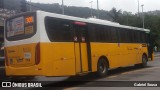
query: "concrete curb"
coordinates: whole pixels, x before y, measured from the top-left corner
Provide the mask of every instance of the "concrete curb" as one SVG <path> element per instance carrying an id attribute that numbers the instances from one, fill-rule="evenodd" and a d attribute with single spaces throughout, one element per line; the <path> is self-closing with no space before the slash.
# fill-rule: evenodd
<path id="1" fill-rule="evenodd" d="M 4 69 L 6 67 L 2 66 L 1 65 L 0 69 Z"/>
<path id="2" fill-rule="evenodd" d="M 153 57 L 159 57 L 160 55 L 156 55 Z"/>

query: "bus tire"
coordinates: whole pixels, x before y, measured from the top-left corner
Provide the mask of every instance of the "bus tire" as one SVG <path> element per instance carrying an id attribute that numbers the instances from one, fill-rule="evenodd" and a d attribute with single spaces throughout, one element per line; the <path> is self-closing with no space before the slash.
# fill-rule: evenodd
<path id="1" fill-rule="evenodd" d="M 108 72 L 109 65 L 105 58 L 100 58 L 97 65 L 97 72 L 98 76 L 102 77 L 107 76 Z"/>
<path id="2" fill-rule="evenodd" d="M 141 64 L 136 64 L 134 65 L 136 68 L 140 68 L 141 66 Z"/>
<path id="3" fill-rule="evenodd" d="M 146 55 L 143 55 L 142 57 L 142 61 L 141 65 L 142 67 L 146 67 L 147 65 L 148 60 Z"/>

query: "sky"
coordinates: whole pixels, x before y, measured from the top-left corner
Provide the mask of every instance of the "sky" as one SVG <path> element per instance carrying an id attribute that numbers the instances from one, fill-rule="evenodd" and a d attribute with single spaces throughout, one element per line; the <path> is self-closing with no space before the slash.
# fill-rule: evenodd
<path id="1" fill-rule="evenodd" d="M 138 0 L 99 0 L 99 9 L 107 10 L 111 10 L 114 7 L 119 10 L 120 8 L 123 11 L 129 11 L 127 12 L 137 13 L 138 11 Z M 158 10 L 160 10 L 160 0 L 139 0 L 139 11 L 142 12 L 142 8 L 141 6 L 143 3 L 144 7 L 144 12 Z M 92 7 L 96 9 L 97 7 L 97 0 L 64 0 L 64 5 L 69 6 L 74 6 L 87 7 L 91 7 L 91 3 L 88 2 L 93 1 L 92 5 L 94 6 Z M 49 4 L 56 3 L 62 4 L 62 0 L 31 0 L 31 3 L 32 2 L 47 3 L 51 3 Z M 29 1 L 30 1 L 30 0 L 26 0 Z"/>

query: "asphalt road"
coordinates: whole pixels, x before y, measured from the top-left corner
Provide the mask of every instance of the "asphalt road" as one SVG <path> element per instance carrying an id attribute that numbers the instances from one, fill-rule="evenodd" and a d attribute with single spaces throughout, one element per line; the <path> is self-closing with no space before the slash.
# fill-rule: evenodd
<path id="1" fill-rule="evenodd" d="M 84 82 L 74 83 L 68 87 L 60 87 L 54 88 L 54 90 L 58 90 L 62 89 L 67 90 L 99 90 L 97 89 L 104 90 L 118 90 L 139 90 L 160 90 L 160 87 L 140 87 L 105 87 L 102 85 L 104 87 L 96 87 L 98 83 L 96 82 L 107 81 L 160 81 L 160 54 L 156 54 L 155 60 L 152 62 L 148 62 L 148 66 L 145 68 L 141 68 L 132 66 L 120 68 L 113 70 L 109 71 L 109 75 L 103 78 L 100 78 L 95 75 L 96 74 L 91 74 L 83 76 L 75 77 L 43 77 L 39 76 L 34 78 L 35 79 L 21 78 L 17 78 L 16 81 L 51 81 L 56 81 L 54 82 L 48 82 L 44 85 L 47 86 L 51 86 L 51 87 L 56 85 L 58 84 L 60 85 L 64 83 L 62 82 L 69 81 L 86 81 Z M 0 68 L 0 80 L 3 81 L 13 81 L 15 80 L 9 77 L 6 77 L 4 74 L 4 68 Z M 34 90 L 33 88 L 26 88 L 24 89 L 29 89 Z M 53 90 L 53 88 L 48 88 L 49 90 Z M 87 86 L 87 85 L 91 87 L 84 87 L 82 86 Z M 17 90 L 17 88 L 16 88 L 13 89 Z M 18 88 L 18 89 L 22 89 L 20 88 Z M 101 84 L 103 84 L 102 82 Z M 98 86 L 100 86 L 99 84 Z"/>
<path id="2" fill-rule="evenodd" d="M 100 78 L 96 79 L 95 79 L 91 77 L 89 77 L 93 79 L 89 80 L 91 81 L 85 84 L 89 84 L 89 83 L 93 85 L 94 86 L 96 86 L 97 82 L 92 82 L 95 81 L 160 81 L 160 57 L 157 53 L 158 56 L 155 57 L 155 61 L 151 62 L 149 62 L 147 67 L 145 68 L 137 68 L 132 66 L 130 67 L 121 68 L 114 70 L 110 71 L 110 72 L 109 76 L 108 76 L 104 78 L 98 79 Z M 65 88 L 65 90 L 160 90 L 160 87 L 78 87 L 81 85 L 77 86 L 79 85 L 76 86 Z M 93 81 L 90 80 L 94 79 L 93 80 Z"/>

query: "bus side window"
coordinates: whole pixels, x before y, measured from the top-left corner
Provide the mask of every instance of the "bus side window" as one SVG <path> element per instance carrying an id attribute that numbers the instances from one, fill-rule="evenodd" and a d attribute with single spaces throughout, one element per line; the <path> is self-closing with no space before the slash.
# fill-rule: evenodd
<path id="1" fill-rule="evenodd" d="M 71 28 L 71 21 L 62 19 L 57 19 L 49 17 L 47 17 L 45 21 L 46 31 L 50 40 L 53 42 L 69 42 L 73 41 L 73 32 Z"/>
<path id="2" fill-rule="evenodd" d="M 111 33 L 111 27 L 107 26 L 105 26 L 104 29 L 105 38 L 105 42 L 111 42 L 112 41 L 111 38 L 112 37 L 110 33 Z"/>
<path id="3" fill-rule="evenodd" d="M 61 32 L 62 34 L 62 40 L 67 41 L 74 41 L 72 40 L 73 38 L 73 30 L 72 32 L 70 22 L 64 21 L 65 22 L 61 22 L 60 27 L 62 29 L 59 29 L 63 31 Z"/>
<path id="4" fill-rule="evenodd" d="M 125 43 L 126 41 L 126 33 L 124 29 L 123 28 L 119 28 L 119 33 L 120 43 Z"/>
<path id="5" fill-rule="evenodd" d="M 110 33 L 111 37 L 110 35 L 111 41 L 113 43 L 117 43 L 118 42 L 117 31 L 115 27 L 111 27 L 111 35 Z"/>
<path id="6" fill-rule="evenodd" d="M 141 41 L 142 43 L 146 43 L 146 36 L 145 32 L 141 32 Z"/>
<path id="7" fill-rule="evenodd" d="M 134 37 L 134 43 L 138 43 L 138 36 L 136 32 L 137 31 L 133 31 Z"/>

